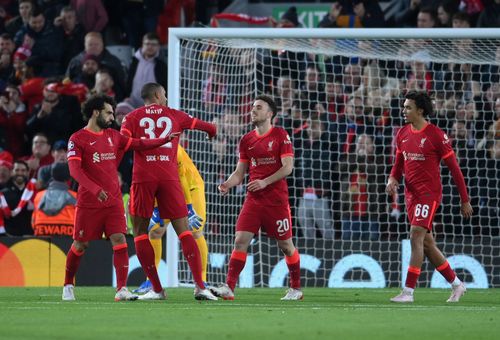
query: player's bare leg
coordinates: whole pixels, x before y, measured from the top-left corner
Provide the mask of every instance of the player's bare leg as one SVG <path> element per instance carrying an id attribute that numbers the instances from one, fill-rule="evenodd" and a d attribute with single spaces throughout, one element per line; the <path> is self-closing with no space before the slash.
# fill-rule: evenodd
<path id="1" fill-rule="evenodd" d="M 286 294 L 281 300 L 303 300 L 303 292 L 301 291 L 300 274 L 300 256 L 297 249 L 295 247 L 291 238 L 285 240 L 277 240 L 278 245 L 281 250 L 285 256 L 285 260 L 289 270 L 290 276 L 290 288 L 288 289 Z"/>
<path id="2" fill-rule="evenodd" d="M 439 249 L 436 244 L 433 236 L 431 233 L 427 233 L 424 242 L 424 250 L 425 254 L 429 259 L 430 261 L 435 267 L 452 286 L 452 292 L 450 297 L 446 302 L 458 302 L 461 296 L 465 295 L 466 289 L 465 284 L 458 278 L 456 274 L 451 268 L 448 262 L 443 254 Z"/>
<path id="3" fill-rule="evenodd" d="M 65 278 L 62 296 L 62 300 L 67 301 L 75 301 L 74 290 L 75 276 L 79 266 L 82 257 L 84 253 L 88 246 L 88 242 L 83 242 L 74 240 L 72 246 L 68 252 L 66 261 Z"/>
<path id="4" fill-rule="evenodd" d="M 417 281 L 420 274 L 421 268 L 424 258 L 424 241 L 427 233 L 427 229 L 419 226 L 412 225 L 410 231 L 411 252 L 409 268 L 408 269 L 407 276 L 404 289 L 401 293 L 395 297 L 391 298 L 391 302 L 405 303 L 409 303 L 413 302 L 413 292 L 416 286 Z"/>
<path id="5" fill-rule="evenodd" d="M 132 221 L 134 228 L 134 239 L 137 256 L 145 274 L 149 279 L 153 287 L 151 291 L 140 297 L 141 300 L 158 300 L 165 299 L 166 295 L 161 285 L 158 275 L 155 263 L 155 256 L 153 248 L 151 245 L 148 234 L 149 218 L 145 218 L 138 216 L 132 216 Z"/>
<path id="6" fill-rule="evenodd" d="M 225 300 L 234 300 L 234 292 L 237 281 L 241 272 L 245 266 L 248 247 L 255 234 L 247 231 L 237 231 L 235 235 L 234 247 L 230 259 L 228 267 L 228 271 L 226 279 L 226 283 L 216 287 L 211 287 L 210 289 L 214 295 L 221 297 Z"/>
<path id="7" fill-rule="evenodd" d="M 200 300 L 218 300 L 205 286 L 202 277 L 202 268 L 200 252 L 191 231 L 188 228 L 188 220 L 186 216 L 175 220 L 171 220 L 172 225 L 179 238 L 184 256 L 189 264 L 195 283 L 195 299 Z"/>

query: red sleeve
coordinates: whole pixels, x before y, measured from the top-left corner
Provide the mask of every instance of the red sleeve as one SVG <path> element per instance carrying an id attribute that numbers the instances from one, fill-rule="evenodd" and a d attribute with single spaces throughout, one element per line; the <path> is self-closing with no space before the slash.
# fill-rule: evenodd
<path id="1" fill-rule="evenodd" d="M 96 196 L 98 195 L 102 188 L 90 179 L 84 172 L 81 167 L 81 158 L 74 157 L 69 159 L 68 158 L 68 163 L 71 176 L 82 186 L 91 192 Z"/>
<path id="2" fill-rule="evenodd" d="M 453 155 L 453 150 L 451 146 L 451 142 L 447 135 L 440 129 L 436 128 L 436 132 L 437 133 L 433 134 L 434 144 L 437 149 L 438 153 L 442 159 L 449 157 L 452 153 Z"/>
<path id="3" fill-rule="evenodd" d="M 393 167 L 391 171 L 390 176 L 395 178 L 399 183 L 400 181 L 403 173 L 404 163 L 404 158 L 401 151 L 400 150 L 399 146 L 400 136 L 402 129 L 400 129 L 397 134 L 395 138 L 396 138 L 396 150 L 395 161 Z"/>
<path id="4" fill-rule="evenodd" d="M 211 139 L 212 138 L 216 135 L 217 132 L 216 125 L 211 123 L 206 122 L 195 118 L 192 123 L 191 127 L 189 128 L 192 129 L 199 130 L 207 132 L 207 133 Z"/>
<path id="5" fill-rule="evenodd" d="M 293 157 L 294 155 L 291 139 L 286 131 L 283 131 L 282 135 L 283 139 L 280 146 L 280 154 L 281 158 L 286 157 Z"/>
<path id="6" fill-rule="evenodd" d="M 449 169 L 452 175 L 454 182 L 458 189 L 462 203 L 469 202 L 469 197 L 467 191 L 467 189 L 464 178 L 457 161 L 454 153 L 449 156 L 443 159 L 445 163 Z"/>
<path id="7" fill-rule="evenodd" d="M 246 144 L 246 140 L 243 136 L 243 138 L 241 138 L 239 145 L 239 162 L 248 162 L 249 160 L 248 156 L 246 152 L 247 151 Z"/>
<path id="8" fill-rule="evenodd" d="M 147 150 L 156 148 L 170 141 L 170 137 L 161 138 L 149 139 L 144 139 L 128 138 L 124 135 L 123 137 L 128 139 L 128 144 L 124 151 L 127 151 L 128 149 L 135 150 Z"/>
<path id="9" fill-rule="evenodd" d="M 403 173 L 404 158 L 402 152 L 398 149 L 396 152 L 396 158 L 393 167 L 389 176 L 394 177 L 399 183 Z"/>
<path id="10" fill-rule="evenodd" d="M 130 117 L 128 120 L 126 116 L 122 122 L 120 133 L 129 137 L 133 135 L 133 131 Z"/>

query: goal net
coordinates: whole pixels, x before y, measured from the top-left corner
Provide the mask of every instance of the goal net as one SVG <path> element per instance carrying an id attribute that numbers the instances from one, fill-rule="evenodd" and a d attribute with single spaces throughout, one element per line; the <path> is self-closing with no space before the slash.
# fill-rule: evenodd
<path id="1" fill-rule="evenodd" d="M 307 287 L 386 287 L 403 285 L 410 256 L 409 230 L 402 185 L 397 196 L 388 197 L 384 190 L 394 159 L 394 136 L 403 124 L 402 107 L 405 92 L 412 89 L 427 92 L 433 97 L 435 111 L 429 119 L 448 134 L 466 180 L 475 216 L 468 221 L 461 217 L 459 195 L 447 168 L 442 166 L 443 199 L 432 225 L 435 238 L 451 265 L 471 288 L 500 287 L 499 227 L 500 89 L 499 83 L 500 51 L 499 30 L 455 29 L 432 30 L 210 29 L 172 29 L 169 47 L 169 104 L 204 120 L 216 121 L 220 128 L 218 136 L 212 141 L 207 141 L 204 135 L 195 132 L 187 133 L 183 142 L 206 182 L 207 220 L 205 235 L 209 249 L 208 282 L 214 283 L 224 282 L 233 245 L 236 221 L 245 196 L 245 183 L 231 190 L 227 197 L 218 196 L 217 187 L 233 172 L 238 160 L 238 144 L 241 136 L 252 129 L 249 117 L 254 97 L 259 94 L 270 94 L 278 104 L 280 110 L 274 122 L 288 131 L 294 146 L 294 172 L 288 179 L 293 225 L 294 241 L 301 255 L 302 284 Z M 261 233 L 256 236 L 249 249 L 247 264 L 239 279 L 239 287 L 280 287 L 288 285 L 288 271 L 285 261 L 274 240 Z M 178 247 L 174 234 L 170 232 L 168 243 L 170 257 L 167 261 L 171 285 L 193 282 L 190 271 Z M 446 281 L 425 261 L 418 284 L 424 287 L 447 287 Z"/>

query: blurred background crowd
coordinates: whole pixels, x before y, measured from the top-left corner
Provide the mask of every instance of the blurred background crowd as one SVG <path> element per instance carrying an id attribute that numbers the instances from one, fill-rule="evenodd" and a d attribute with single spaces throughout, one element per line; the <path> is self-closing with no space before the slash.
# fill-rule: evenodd
<path id="1" fill-rule="evenodd" d="M 444 201 L 437 224 L 444 230 L 457 234 L 498 235 L 498 161 L 500 157 L 500 88 L 499 79 L 500 45 L 491 64 L 433 63 L 425 53 L 425 46 L 410 42 L 411 48 L 420 55 L 414 62 L 321 55 L 283 50 L 260 49 L 255 57 L 244 52 L 210 51 L 201 80 L 192 87 L 201 89 L 198 97 L 183 90 L 182 97 L 196 103 L 183 103 L 205 119 L 217 120 L 222 132 L 211 147 L 210 159 L 194 156 L 204 164 L 212 232 L 229 234 L 244 194 L 243 187 L 238 190 L 231 205 L 215 196 L 215 186 L 231 172 L 236 163 L 238 138 L 248 130 L 248 115 L 253 93 L 231 74 L 230 64 L 241 74 L 255 72 L 247 67 L 256 61 L 258 90 L 273 95 L 281 108 L 274 123 L 287 129 L 294 143 L 296 161 L 294 175 L 289 179 L 292 209 L 298 229 L 297 236 L 308 238 L 392 238 L 402 234 L 404 210 L 401 197 L 386 197 L 384 190 L 393 155 L 392 139 L 401 124 L 401 106 L 405 91 L 415 89 L 429 92 L 435 100 L 435 111 L 431 120 L 448 133 L 468 183 L 476 214 L 471 222 L 463 222 L 459 213 L 458 196 L 449 175 L 444 169 Z M 242 8 L 241 1 L 105 0 L 1 0 L 0 5 L 0 201 L 1 208 L 0 232 L 15 236 L 63 234 L 70 236 L 76 184 L 70 178 L 66 163 L 67 140 L 72 133 L 85 126 L 79 106 L 92 93 L 102 93 L 112 96 L 119 103 L 116 110 L 116 129 L 128 112 L 142 105 L 140 90 L 143 84 L 154 80 L 167 88 L 167 27 L 186 26 L 218 26 L 214 17 L 230 8 Z M 324 2 L 328 9 L 315 26 L 325 28 L 373 28 L 396 27 L 434 28 L 500 27 L 500 0 L 422 0 L 380 1 L 344 0 Z M 306 27 L 296 6 L 286 1 L 286 10 L 276 18 L 262 21 L 268 27 Z M 128 154 L 120 166 L 125 205 L 131 176 L 132 157 Z M 208 53 L 201 45 L 192 54 Z M 217 59 L 218 54 L 232 56 L 224 61 Z M 250 1 L 244 3 L 263 4 L 267 1 Z M 255 17 L 248 17 L 251 24 L 259 20 Z"/>

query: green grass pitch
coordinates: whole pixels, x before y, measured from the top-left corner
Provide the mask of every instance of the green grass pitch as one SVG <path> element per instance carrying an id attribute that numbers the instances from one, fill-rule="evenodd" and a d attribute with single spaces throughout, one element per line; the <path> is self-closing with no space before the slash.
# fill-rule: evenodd
<path id="1" fill-rule="evenodd" d="M 334 339 L 492 339 L 500 339 L 500 289 L 476 290 L 470 289 L 459 304 L 446 304 L 449 290 L 427 289 L 417 289 L 415 293 L 415 303 L 408 305 L 398 305 L 388 302 L 389 298 L 398 293 L 399 289 L 342 289 L 304 288 L 305 297 L 303 301 L 280 301 L 285 289 L 238 289 L 235 301 L 198 302 L 194 300 L 192 289 L 184 288 L 168 289 L 168 301 L 154 301 L 113 302 L 114 289 L 107 287 L 75 287 L 76 302 L 61 302 L 61 288 L 0 288 L 0 339 L 166 339 Z"/>

